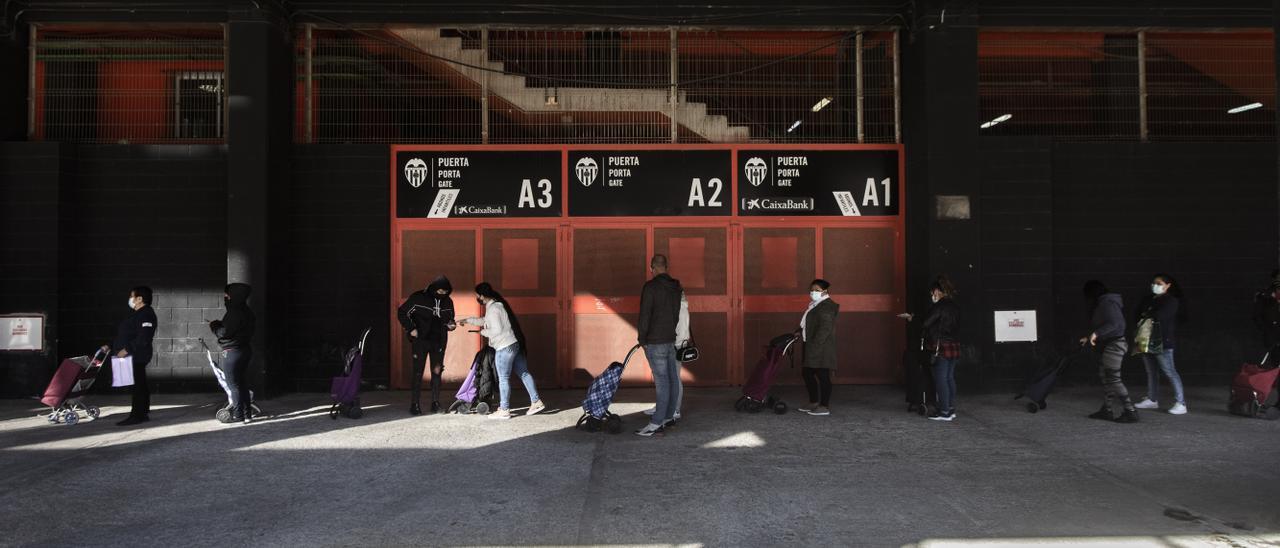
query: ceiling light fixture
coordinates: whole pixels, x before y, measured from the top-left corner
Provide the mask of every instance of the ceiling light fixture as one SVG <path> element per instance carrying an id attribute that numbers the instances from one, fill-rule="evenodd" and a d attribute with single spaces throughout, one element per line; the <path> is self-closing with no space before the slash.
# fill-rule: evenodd
<path id="1" fill-rule="evenodd" d="M 830 104 L 833 98 L 830 97 L 824 97 L 815 104 L 812 108 L 812 112 L 818 112 L 826 106 Z"/>
<path id="2" fill-rule="evenodd" d="M 1228 114 L 1237 114 L 1251 110 L 1257 109 L 1263 107 L 1263 104 L 1259 102 L 1255 102 L 1253 103 L 1233 108 L 1228 110 Z"/>
<path id="3" fill-rule="evenodd" d="M 797 120 L 791 125 L 787 131 L 787 133 L 791 133 L 792 132 L 801 125 L 801 121 Z"/>
<path id="4" fill-rule="evenodd" d="M 1012 114 L 1004 114 L 988 122 L 981 124 L 981 129 L 987 129 L 994 126 L 1009 120 L 1012 118 Z"/>

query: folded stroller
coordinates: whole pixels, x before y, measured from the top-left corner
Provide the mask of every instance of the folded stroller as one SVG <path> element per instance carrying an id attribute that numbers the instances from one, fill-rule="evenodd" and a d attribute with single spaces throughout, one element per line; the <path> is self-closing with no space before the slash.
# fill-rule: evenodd
<path id="1" fill-rule="evenodd" d="M 228 401 L 227 405 L 219 409 L 215 414 L 216 419 L 224 423 L 229 421 L 232 413 L 231 409 L 232 395 L 231 390 L 226 381 L 225 373 L 217 362 L 214 361 L 212 352 L 210 348 L 203 339 L 198 339 L 206 353 L 207 362 L 214 373 L 215 378 L 224 391 L 227 395 Z M 262 411 L 256 404 L 252 390 L 250 390 L 249 395 L 250 399 L 248 412 L 254 417 L 262 415 Z"/>
<path id="2" fill-rule="evenodd" d="M 1275 403 L 1267 404 L 1280 376 L 1280 367 L 1268 363 L 1269 353 L 1257 364 L 1244 364 L 1232 381 L 1228 409 L 1230 413 L 1248 417 L 1264 418 L 1274 420 L 1280 417 L 1280 411 Z"/>
<path id="3" fill-rule="evenodd" d="M 66 359 L 60 364 L 40 402 L 50 407 L 49 422 L 55 423 L 76 424 L 79 420 L 81 411 L 87 416 L 95 419 L 101 414 L 98 407 L 84 404 L 83 396 L 92 386 L 107 356 L 107 352 L 100 349 L 91 357 L 83 356 Z"/>
<path id="4" fill-rule="evenodd" d="M 492 399 L 497 395 L 495 362 L 496 352 L 492 347 L 486 347 L 478 351 L 468 374 L 455 396 L 456 400 L 447 410 L 452 413 L 464 414 L 473 413 L 487 416 L 492 406 Z"/>
<path id="5" fill-rule="evenodd" d="M 1065 355 L 1054 362 L 1051 366 L 1037 370 L 1029 377 L 1023 391 L 1013 399 L 1017 400 L 1026 396 L 1030 401 L 1025 404 L 1027 412 L 1036 413 L 1047 408 L 1046 398 L 1054 387 L 1061 373 L 1069 366 L 1072 361 L 1087 352 L 1091 352 L 1090 347 L 1082 345 L 1077 352 Z"/>
<path id="6" fill-rule="evenodd" d="M 356 420 L 364 415 L 360 403 L 359 396 L 365 346 L 371 328 L 367 328 L 352 347 L 344 354 L 344 365 L 342 374 L 332 378 L 331 387 L 331 396 L 333 403 L 329 412 L 330 418 L 335 420 L 341 415 Z"/>
<path id="7" fill-rule="evenodd" d="M 800 338 L 793 334 L 788 333 L 773 338 L 763 350 L 764 354 L 760 359 L 743 389 L 743 394 L 735 403 L 735 411 L 757 413 L 766 408 L 772 409 L 776 414 L 785 414 L 788 409 L 787 404 L 769 393 L 782 367 L 782 357 L 790 357 L 794 367 L 793 345 Z"/>
<path id="8" fill-rule="evenodd" d="M 906 374 L 906 401 L 908 405 L 908 411 L 922 415 L 927 415 L 936 405 L 936 391 L 931 370 L 931 353 L 924 351 L 924 343 L 922 339 L 918 348 L 909 348 L 904 352 L 903 359 L 904 370 Z"/>
<path id="9" fill-rule="evenodd" d="M 630 359 L 641 346 L 637 345 L 631 348 L 622 362 L 613 362 L 598 376 L 593 380 L 588 390 L 587 396 L 582 405 L 584 413 L 577 422 L 577 427 L 590 432 L 597 432 L 606 429 L 609 433 L 616 434 L 621 433 L 622 423 L 621 417 L 610 412 L 609 408 L 619 386 L 621 376 Z"/>

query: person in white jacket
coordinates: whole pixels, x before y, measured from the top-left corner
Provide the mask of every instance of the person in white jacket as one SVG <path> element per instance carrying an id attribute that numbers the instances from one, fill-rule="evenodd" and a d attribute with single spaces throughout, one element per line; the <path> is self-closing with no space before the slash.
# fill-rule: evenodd
<path id="1" fill-rule="evenodd" d="M 688 300 L 682 291 L 680 299 L 680 306 L 676 330 L 675 348 L 679 350 L 691 343 L 691 335 Z M 681 420 L 681 407 L 683 391 L 682 379 L 677 375 L 676 389 L 673 399 L 675 407 L 673 420 Z M 656 406 L 645 410 L 644 415 L 652 416 L 656 411 Z M 677 367 L 678 375 L 682 373 L 682 367 Z"/>
<path id="2" fill-rule="evenodd" d="M 495 361 L 500 397 L 499 409 L 489 416 L 495 419 L 511 419 L 510 406 L 510 377 L 513 372 L 520 378 L 529 395 L 531 403 L 525 415 L 533 415 L 545 409 L 545 405 L 540 400 L 532 375 L 528 372 L 524 334 L 510 305 L 488 282 L 481 282 L 475 289 L 477 300 L 485 307 L 485 316 L 465 318 L 460 323 L 482 327 L 480 334 L 488 339 L 488 343 L 496 352 Z"/>

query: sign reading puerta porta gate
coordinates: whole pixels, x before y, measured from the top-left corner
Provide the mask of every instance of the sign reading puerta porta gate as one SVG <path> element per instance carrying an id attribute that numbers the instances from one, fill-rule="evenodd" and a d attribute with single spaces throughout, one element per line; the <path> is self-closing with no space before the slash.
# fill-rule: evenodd
<path id="1" fill-rule="evenodd" d="M 561 215 L 561 150 L 503 150 L 409 151 L 397 151 L 397 216 L 402 218 L 499 217 L 546 217 Z"/>
<path id="2" fill-rule="evenodd" d="M 729 145 L 697 148 L 583 147 L 565 146 L 542 149 L 396 149 L 396 217 L 405 218 L 556 217 L 566 212 L 571 217 L 723 216 L 737 215 L 785 217 L 806 216 L 874 217 L 897 216 L 900 211 L 900 149 L 896 147 L 764 147 Z"/>

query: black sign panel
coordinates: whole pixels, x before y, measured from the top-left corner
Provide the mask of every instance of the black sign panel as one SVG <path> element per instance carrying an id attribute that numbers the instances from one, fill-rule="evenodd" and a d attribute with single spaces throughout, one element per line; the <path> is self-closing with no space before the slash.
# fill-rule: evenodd
<path id="1" fill-rule="evenodd" d="M 743 216 L 896 216 L 899 211 L 899 171 L 898 150 L 756 150 L 744 149 L 738 151 L 737 171 L 738 179 L 739 214 Z"/>
<path id="2" fill-rule="evenodd" d="M 731 214 L 731 154 L 728 150 L 570 150 L 568 158 L 569 216 L 727 216 Z"/>
<path id="3" fill-rule="evenodd" d="M 561 154 L 559 150 L 537 151 L 496 151 L 398 151 L 396 159 L 397 195 L 397 216 L 401 218 L 498 217 L 555 217 L 561 214 Z"/>

